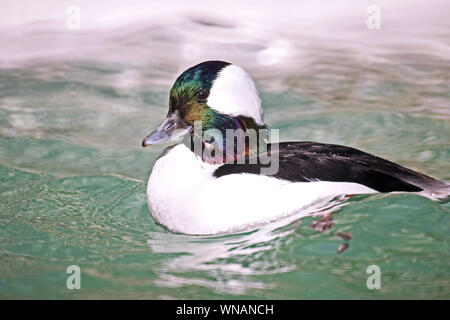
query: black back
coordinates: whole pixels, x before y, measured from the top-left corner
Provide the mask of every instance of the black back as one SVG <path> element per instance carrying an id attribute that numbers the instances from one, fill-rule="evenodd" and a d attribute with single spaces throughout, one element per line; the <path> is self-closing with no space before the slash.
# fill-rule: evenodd
<path id="1" fill-rule="evenodd" d="M 279 170 L 273 177 L 294 182 L 329 181 L 334 182 L 351 182 L 361 184 L 380 192 L 391 192 L 396 191 L 417 192 L 422 191 L 423 187 L 437 182 L 437 180 L 389 161 L 353 148 L 337 145 L 308 142 L 286 142 L 278 144 Z M 268 165 L 264 165 L 259 162 L 255 164 L 249 164 L 247 159 L 246 164 L 225 164 L 215 170 L 214 177 L 221 177 L 229 174 L 244 173 L 261 174 L 261 168 Z M 272 149 L 269 144 L 268 150 Z"/>

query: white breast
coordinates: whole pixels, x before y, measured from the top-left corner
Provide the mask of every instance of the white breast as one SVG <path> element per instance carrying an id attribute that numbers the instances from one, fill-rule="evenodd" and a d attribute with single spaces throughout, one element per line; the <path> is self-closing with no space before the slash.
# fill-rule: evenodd
<path id="1" fill-rule="evenodd" d="M 322 200 L 329 200 L 336 195 L 360 193 L 374 193 L 374 190 L 355 183 L 317 182 L 299 182 L 295 183 L 270 177 L 251 174 L 234 174 L 216 178 L 212 174 L 219 165 L 212 165 L 201 161 L 186 147 L 181 144 L 176 146 L 155 163 L 148 182 L 147 193 L 149 207 L 152 214 L 157 221 L 172 231 L 190 234 L 214 234 L 242 230 L 258 224 L 268 222 L 293 213 L 304 207 Z"/>

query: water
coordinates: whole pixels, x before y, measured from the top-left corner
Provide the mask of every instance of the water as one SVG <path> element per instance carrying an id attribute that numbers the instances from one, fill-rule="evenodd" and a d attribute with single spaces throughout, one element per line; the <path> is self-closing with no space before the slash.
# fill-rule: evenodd
<path id="1" fill-rule="evenodd" d="M 449 29 L 437 13 L 446 11 L 436 7 L 434 13 L 413 21 L 426 21 L 406 31 L 386 17 L 385 33 L 371 33 L 351 19 L 331 33 L 324 24 L 314 34 L 304 28 L 270 28 L 236 19 L 188 14 L 178 19 L 131 24 L 108 32 L 49 32 L 57 27 L 51 23 L 26 24 L 1 34 L 0 89 L 0 298 L 57 299 L 106 298 L 163 299 L 257 298 L 261 299 L 450 298 L 450 203 L 442 204 L 414 195 L 401 194 L 356 196 L 327 208 L 333 218 L 334 226 L 322 232 L 311 227 L 321 216 L 293 217 L 238 234 L 202 237 L 174 234 L 154 223 L 146 204 L 145 187 L 152 165 L 164 147 L 140 148 L 141 139 L 161 121 L 167 111 L 168 92 L 175 77 L 188 66 L 212 58 L 232 61 L 245 67 L 254 77 L 261 90 L 266 124 L 280 129 L 281 140 L 308 140 L 349 145 L 387 158 L 444 180 L 450 180 L 450 96 Z M 81 290 L 67 290 L 65 269 L 73 263 L 81 267 Z M 369 290 L 366 285 L 369 265 L 378 265 L 381 270 L 381 290 Z M 348 249 L 338 254 L 338 247 L 346 242 L 337 233 L 352 233 Z M 420 6 L 415 12 L 427 12 Z"/>

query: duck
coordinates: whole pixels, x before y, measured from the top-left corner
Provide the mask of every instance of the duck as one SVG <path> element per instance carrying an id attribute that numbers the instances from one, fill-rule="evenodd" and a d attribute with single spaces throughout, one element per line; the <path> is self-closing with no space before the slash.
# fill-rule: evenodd
<path id="1" fill-rule="evenodd" d="M 168 114 L 160 125 L 142 140 L 143 147 L 171 142 L 177 142 L 166 148 L 161 156 L 154 163 L 147 185 L 147 201 L 150 212 L 156 222 L 173 232 L 194 235 L 212 235 L 243 231 L 277 220 L 344 195 L 383 193 L 414 193 L 438 201 L 448 200 L 450 193 L 450 184 L 365 152 L 345 146 L 307 141 L 297 142 L 283 142 L 273 141 L 273 135 L 264 122 L 260 94 L 252 78 L 242 67 L 228 62 L 214 60 L 200 63 L 185 70 L 175 81 L 170 91 Z"/>

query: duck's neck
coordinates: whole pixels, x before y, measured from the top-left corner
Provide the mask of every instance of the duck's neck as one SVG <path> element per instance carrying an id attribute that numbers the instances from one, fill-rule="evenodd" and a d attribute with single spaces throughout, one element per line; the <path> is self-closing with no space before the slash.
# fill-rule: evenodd
<path id="1" fill-rule="evenodd" d="M 190 144 L 191 150 L 205 162 L 214 164 L 225 163 L 235 163 L 245 157 L 257 155 L 261 150 L 262 142 L 267 141 L 266 125 L 258 125 L 253 118 L 241 116 L 237 117 L 216 113 L 214 115 L 201 123 L 202 128 L 197 127 L 191 137 Z"/>

